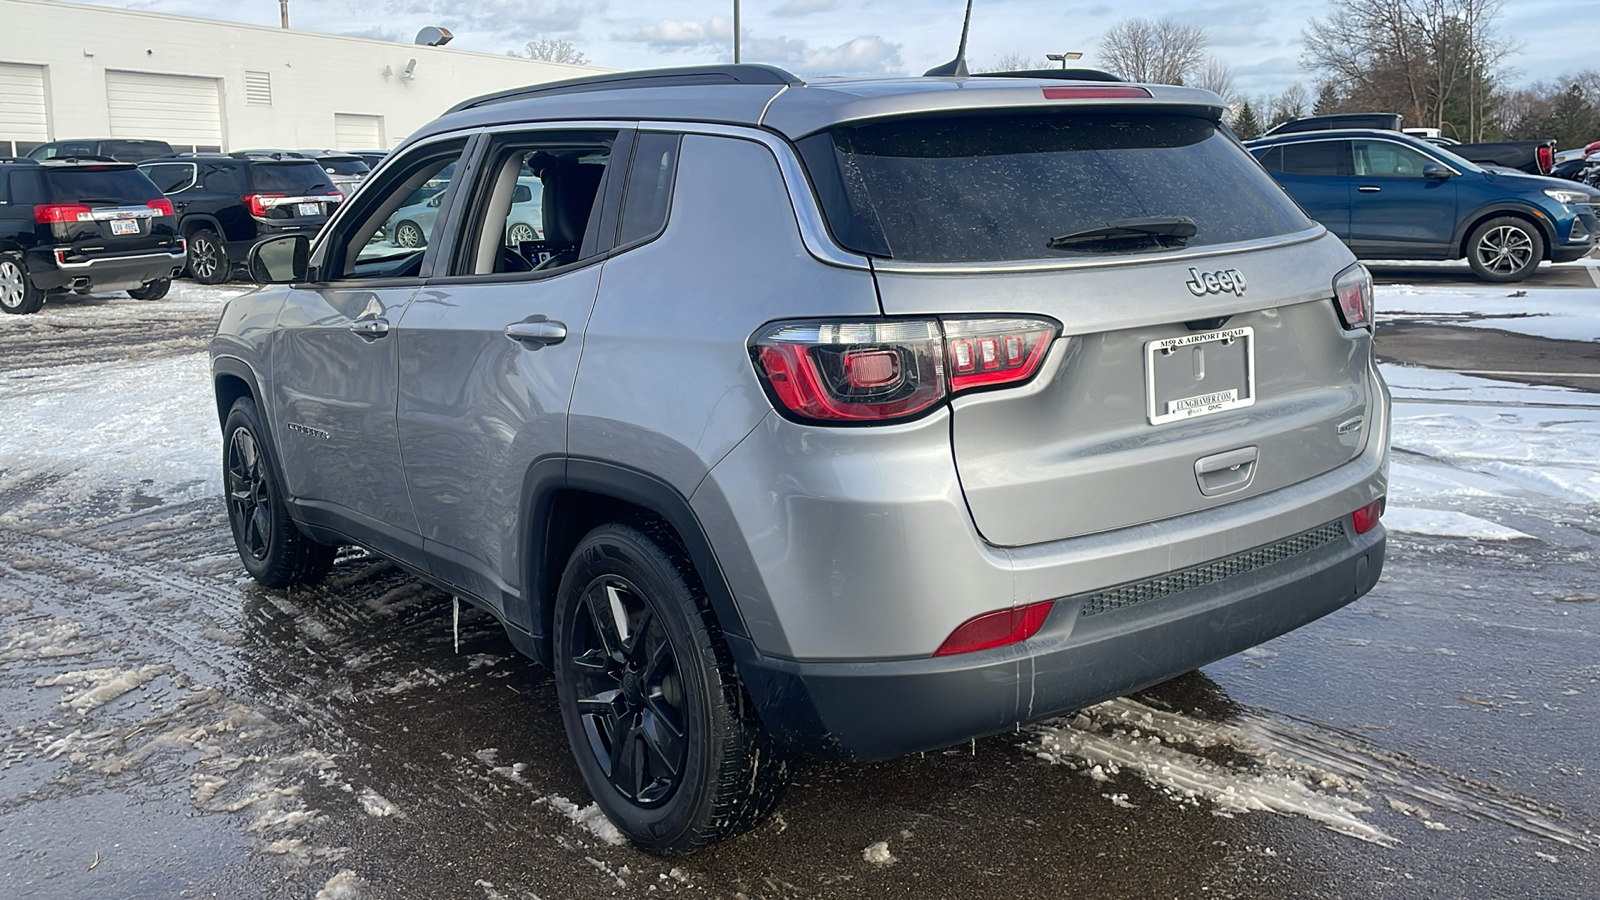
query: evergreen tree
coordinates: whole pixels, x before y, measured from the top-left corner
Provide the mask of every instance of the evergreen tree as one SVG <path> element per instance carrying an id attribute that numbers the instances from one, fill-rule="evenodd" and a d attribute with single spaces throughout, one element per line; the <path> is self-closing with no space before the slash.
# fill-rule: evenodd
<path id="1" fill-rule="evenodd" d="M 1338 112 L 1341 101 L 1339 94 L 1332 81 L 1324 81 L 1320 84 L 1313 109 L 1315 115 L 1326 115 Z"/>
<path id="2" fill-rule="evenodd" d="M 1237 137 L 1241 140 L 1250 140 L 1260 136 L 1262 129 L 1253 107 L 1249 100 L 1245 100 L 1235 116 L 1231 127 Z"/>

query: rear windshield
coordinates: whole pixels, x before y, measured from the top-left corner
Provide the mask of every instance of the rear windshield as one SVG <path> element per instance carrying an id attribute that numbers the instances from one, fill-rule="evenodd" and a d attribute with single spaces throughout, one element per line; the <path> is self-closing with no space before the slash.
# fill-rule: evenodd
<path id="1" fill-rule="evenodd" d="M 349 176 L 366 175 L 370 170 L 369 166 L 363 161 L 357 158 L 325 158 L 318 161 L 326 172 L 339 175 Z"/>
<path id="2" fill-rule="evenodd" d="M 309 160 L 293 162 L 256 162 L 251 165 L 255 190 L 261 193 L 278 193 L 294 196 L 328 193 L 334 188 L 319 164 Z"/>
<path id="3" fill-rule="evenodd" d="M 1051 248 L 1052 238 L 1129 219 L 1187 217 L 1197 229 L 1186 246 L 1214 245 L 1287 234 L 1313 225 L 1256 163 L 1212 121 L 1176 114 L 1062 112 L 922 118 L 843 126 L 801 140 L 800 149 L 836 241 L 850 249 L 876 257 L 917 262 L 971 262 L 1042 259 L 1159 251 L 1175 242 L 1151 239 L 1072 243 L 1060 249 Z"/>
<path id="4" fill-rule="evenodd" d="M 44 172 L 46 188 L 50 196 L 47 202 L 60 203 L 77 202 L 104 205 L 125 204 L 142 205 L 163 195 L 144 173 L 133 167 L 74 166 L 59 168 L 47 168 Z"/>

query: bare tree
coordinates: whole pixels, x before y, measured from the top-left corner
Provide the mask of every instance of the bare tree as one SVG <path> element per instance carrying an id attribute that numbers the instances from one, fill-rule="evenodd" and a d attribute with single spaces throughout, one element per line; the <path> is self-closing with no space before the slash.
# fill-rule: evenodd
<path id="1" fill-rule="evenodd" d="M 1046 59 L 1035 59 L 1018 52 L 1012 52 L 1002 55 L 992 66 L 978 71 L 983 72 L 1000 72 L 1023 71 L 1047 68 L 1053 65 Z"/>
<path id="2" fill-rule="evenodd" d="M 1480 138 L 1487 123 L 1502 75 L 1497 61 L 1515 49 L 1499 39 L 1493 25 L 1501 14 L 1500 0 L 1335 0 L 1333 13 L 1326 19 L 1312 19 L 1303 35 L 1305 44 L 1304 65 L 1338 84 L 1346 106 L 1402 113 L 1412 124 L 1445 128 L 1470 139 Z"/>
<path id="3" fill-rule="evenodd" d="M 588 61 L 584 53 L 578 50 L 572 42 L 565 39 L 542 37 L 535 40 L 529 41 L 523 51 L 510 51 L 508 55 L 543 61 L 576 65 L 586 65 Z"/>
<path id="4" fill-rule="evenodd" d="M 1214 57 L 1209 57 L 1194 73 L 1187 83 L 1191 86 L 1213 91 L 1226 100 L 1233 99 L 1233 73 L 1231 67 Z"/>
<path id="5" fill-rule="evenodd" d="M 1100 54 L 1111 71 L 1131 81 L 1170 84 L 1182 84 L 1199 69 L 1204 59 L 1204 48 L 1208 37 L 1202 27 L 1180 24 L 1170 18 L 1155 20 L 1134 18 L 1121 21 L 1106 32 L 1100 44 Z"/>

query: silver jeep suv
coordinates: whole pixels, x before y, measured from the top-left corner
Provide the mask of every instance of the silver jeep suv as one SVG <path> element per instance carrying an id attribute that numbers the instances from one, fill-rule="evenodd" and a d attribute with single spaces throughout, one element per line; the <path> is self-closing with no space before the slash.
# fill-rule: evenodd
<path id="1" fill-rule="evenodd" d="M 393 153 L 315 239 L 276 237 L 254 248 L 250 269 L 268 287 L 229 304 L 211 348 L 231 521 L 245 568 L 269 588 L 310 581 L 328 571 L 335 545 L 361 545 L 500 619 L 514 645 L 552 670 L 576 763 L 603 811 L 643 849 L 697 848 L 749 828 L 778 803 L 794 753 L 874 758 L 945 746 L 1135 691 L 1275 637 L 1346 605 L 1373 587 L 1383 564 L 1389 396 L 1373 364 L 1371 280 L 1340 241 L 1307 218 L 1221 126 L 1219 97 L 1199 89 L 981 76 L 803 82 L 776 68 L 746 65 L 616 74 L 492 95 L 458 105 Z M 384 241 L 399 210 L 442 196 L 425 248 Z M 539 187 L 543 235 L 507 241 L 517 188 Z"/>

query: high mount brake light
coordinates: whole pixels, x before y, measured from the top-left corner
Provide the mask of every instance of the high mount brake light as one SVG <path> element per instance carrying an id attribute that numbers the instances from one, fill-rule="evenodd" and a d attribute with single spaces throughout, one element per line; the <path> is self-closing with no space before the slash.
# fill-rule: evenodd
<path id="1" fill-rule="evenodd" d="M 910 418 L 965 390 L 1024 382 L 1038 370 L 1059 327 L 1051 320 L 1008 316 L 1004 318 L 897 319 L 780 323 L 757 335 L 751 348 L 758 374 L 780 410 L 802 420 L 831 423 L 875 423 Z"/>
<path id="2" fill-rule="evenodd" d="M 1043 88 L 1044 98 L 1052 100 L 1085 99 L 1146 99 L 1154 96 L 1148 89 L 1136 86 L 1102 85 L 1082 85 L 1080 86 L 1050 87 Z"/>
<path id="3" fill-rule="evenodd" d="M 93 213 L 89 206 L 81 204 L 41 204 L 34 207 L 35 220 L 37 224 L 66 224 L 92 220 Z"/>
<path id="4" fill-rule="evenodd" d="M 1360 264 L 1355 264 L 1340 272 L 1334 279 L 1335 306 L 1342 324 L 1348 330 L 1363 328 L 1371 329 L 1373 312 L 1373 285 L 1370 273 Z"/>

